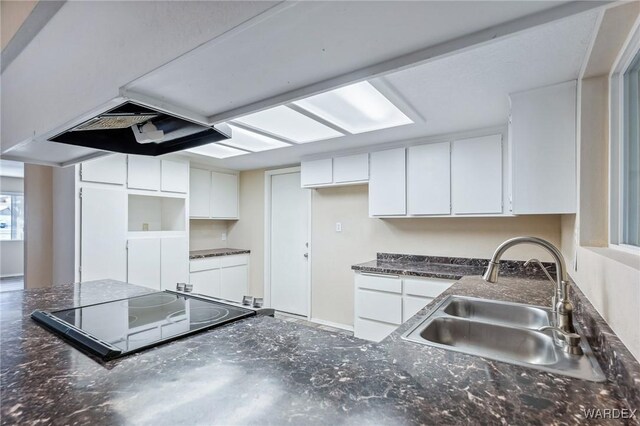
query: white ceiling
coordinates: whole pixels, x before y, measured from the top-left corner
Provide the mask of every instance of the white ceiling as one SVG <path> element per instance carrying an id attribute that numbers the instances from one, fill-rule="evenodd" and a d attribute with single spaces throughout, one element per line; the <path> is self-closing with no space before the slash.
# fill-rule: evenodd
<path id="1" fill-rule="evenodd" d="M 10 177 L 14 177 L 23 178 L 24 176 L 24 164 L 20 162 L 5 160 L 1 159 L 0 162 L 0 176 Z"/>
<path id="2" fill-rule="evenodd" d="M 385 77 L 372 80 L 377 86 L 390 88 L 419 114 L 426 122 L 357 135 L 351 135 L 329 140 L 229 158 L 222 161 L 197 157 L 201 160 L 221 167 L 242 170 L 298 163 L 301 158 L 334 151 L 349 150 L 377 144 L 502 125 L 506 125 L 509 111 L 508 94 L 570 80 L 577 78 L 595 29 L 598 12 L 587 12 L 525 31 L 504 39 L 418 66 L 389 74 Z"/>

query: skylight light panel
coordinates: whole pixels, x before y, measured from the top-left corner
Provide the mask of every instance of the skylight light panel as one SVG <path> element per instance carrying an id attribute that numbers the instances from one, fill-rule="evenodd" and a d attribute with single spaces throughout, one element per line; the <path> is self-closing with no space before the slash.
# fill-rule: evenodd
<path id="1" fill-rule="evenodd" d="M 201 155 L 207 156 L 215 158 L 222 159 L 249 153 L 235 148 L 225 146 L 215 143 L 210 144 L 204 145 L 198 147 L 187 149 L 186 151 Z"/>
<path id="2" fill-rule="evenodd" d="M 354 134 L 389 128 L 414 123 L 405 114 L 367 81 L 358 83 L 316 95 L 294 102 L 294 104 L 331 123 Z"/>
<path id="3" fill-rule="evenodd" d="M 264 151 L 279 148 L 286 147 L 291 145 L 273 138 L 269 137 L 229 124 L 231 128 L 232 132 L 231 138 L 224 141 L 223 143 L 230 146 L 254 152 Z"/>
<path id="4" fill-rule="evenodd" d="M 233 120 L 246 125 L 298 143 L 305 143 L 328 139 L 343 136 L 343 134 L 305 115 L 291 109 L 285 106 L 279 106 L 249 115 Z"/>

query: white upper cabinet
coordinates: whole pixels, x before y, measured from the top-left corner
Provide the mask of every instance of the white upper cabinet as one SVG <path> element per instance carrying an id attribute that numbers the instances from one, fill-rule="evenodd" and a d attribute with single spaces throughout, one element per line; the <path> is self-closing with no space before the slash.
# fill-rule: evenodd
<path id="1" fill-rule="evenodd" d="M 187 193 L 189 190 L 189 166 L 188 162 L 168 160 L 161 160 L 162 175 L 161 182 L 161 190 L 166 192 Z"/>
<path id="2" fill-rule="evenodd" d="M 451 185 L 453 214 L 502 214 L 503 190 L 502 134 L 488 136 L 453 141 L 451 156 Z"/>
<path id="3" fill-rule="evenodd" d="M 369 203 L 369 212 L 370 216 L 398 216 L 406 214 L 406 157 L 405 148 L 394 149 L 370 153 Z"/>
<path id="4" fill-rule="evenodd" d="M 450 161 L 450 142 L 444 142 L 411 147 L 407 149 L 407 209 L 409 215 L 447 215 L 451 214 Z"/>
<path id="5" fill-rule="evenodd" d="M 112 184 L 124 185 L 126 180 L 126 156 L 122 154 L 114 154 L 83 162 L 80 167 L 81 180 L 85 182 L 92 182 Z"/>
<path id="6" fill-rule="evenodd" d="M 128 175 L 127 180 L 127 186 L 131 189 L 152 190 L 157 191 L 160 189 L 161 173 L 161 163 L 160 159 L 145 156 L 129 155 L 127 162 L 127 171 Z"/>
<path id="7" fill-rule="evenodd" d="M 211 187 L 210 210 L 210 214 L 212 218 L 229 219 L 237 219 L 239 215 L 238 210 L 238 175 L 234 174 L 215 172 L 211 172 Z"/>
<path id="8" fill-rule="evenodd" d="M 511 110 L 510 143 L 512 174 L 512 213 L 517 214 L 533 214 L 576 213 L 576 80 L 551 86 L 511 95 Z"/>
<path id="9" fill-rule="evenodd" d="M 196 219 L 237 219 L 239 216 L 239 175 L 230 173 L 216 172 L 207 170 L 192 168 L 190 175 L 190 210 L 189 217 Z"/>
<path id="10" fill-rule="evenodd" d="M 207 170 L 192 168 L 190 171 L 190 194 L 189 198 L 190 206 L 190 217 L 199 218 L 206 218 L 210 217 L 211 176 L 211 172 Z"/>
<path id="11" fill-rule="evenodd" d="M 311 187 L 331 184 L 333 180 L 332 158 L 326 159 L 302 162 L 301 167 L 301 183 L 303 187 Z"/>
<path id="12" fill-rule="evenodd" d="M 367 182 L 369 178 L 369 153 L 361 154 L 338 157 L 333 159 L 333 179 L 334 183 L 339 184 L 348 183 Z"/>

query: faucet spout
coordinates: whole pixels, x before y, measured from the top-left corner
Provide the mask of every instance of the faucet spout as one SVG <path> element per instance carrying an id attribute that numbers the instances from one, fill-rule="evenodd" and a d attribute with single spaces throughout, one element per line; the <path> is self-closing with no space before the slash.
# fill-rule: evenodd
<path id="1" fill-rule="evenodd" d="M 552 308 L 556 318 L 556 326 L 569 333 L 574 333 L 572 321 L 572 312 L 573 308 L 568 299 L 567 290 L 569 279 L 564 258 L 559 250 L 552 244 L 547 241 L 540 238 L 527 236 L 522 236 L 507 240 L 500 245 L 495 251 L 483 276 L 485 281 L 493 283 L 497 283 L 500 266 L 500 260 L 505 252 L 510 248 L 516 245 L 523 244 L 532 244 L 546 249 L 554 259 L 556 266 L 556 289 L 554 297 L 552 299 Z"/>

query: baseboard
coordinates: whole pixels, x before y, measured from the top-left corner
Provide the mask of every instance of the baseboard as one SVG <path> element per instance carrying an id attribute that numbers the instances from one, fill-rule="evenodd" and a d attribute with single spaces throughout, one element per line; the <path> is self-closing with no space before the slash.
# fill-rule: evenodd
<path id="1" fill-rule="evenodd" d="M 342 324 L 328 321 L 315 318 L 310 318 L 309 321 L 315 323 L 328 326 L 331 327 L 340 329 L 352 332 L 354 331 L 354 327 L 349 325 Z"/>

